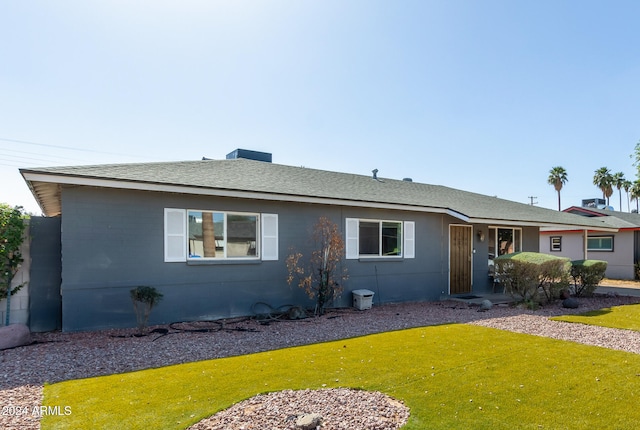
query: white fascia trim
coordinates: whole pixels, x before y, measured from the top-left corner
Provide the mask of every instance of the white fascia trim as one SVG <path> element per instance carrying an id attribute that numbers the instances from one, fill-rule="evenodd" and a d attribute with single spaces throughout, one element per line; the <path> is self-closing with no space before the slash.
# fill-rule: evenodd
<path id="1" fill-rule="evenodd" d="M 565 232 L 584 232 L 585 230 L 589 231 L 610 232 L 616 233 L 621 229 L 615 228 L 596 227 L 588 226 L 562 225 L 546 225 L 540 228 L 540 233 Z"/>
<path id="2" fill-rule="evenodd" d="M 472 218 L 469 222 L 480 224 L 486 224 L 492 226 L 496 225 L 499 226 L 505 226 L 524 227 L 528 226 L 533 227 L 539 227 L 541 231 L 566 230 L 571 230 L 582 231 L 586 229 L 588 230 L 608 232 L 617 232 L 618 229 L 609 227 L 587 226 L 564 224 L 547 223 L 543 222 L 519 221 L 494 219 L 476 219 Z"/>
<path id="3" fill-rule="evenodd" d="M 545 223 L 529 221 L 520 221 L 497 219 L 481 219 L 471 218 L 470 222 L 474 224 L 482 224 L 492 226 L 498 225 L 499 226 L 503 226 L 526 227 L 528 226 L 533 227 L 541 227 L 542 225 L 546 225 Z"/>
<path id="4" fill-rule="evenodd" d="M 172 193 L 241 198 L 291 202 L 323 204 L 372 208 L 400 210 L 429 213 L 443 213 L 469 223 L 469 217 L 447 208 L 427 207 L 398 204 L 361 201 L 357 200 L 341 200 L 341 199 L 266 193 L 248 191 L 190 187 L 186 186 L 163 184 L 92 178 L 81 178 L 70 176 L 65 176 L 24 172 L 24 178 L 30 182 L 43 182 L 70 185 L 151 191 Z"/>

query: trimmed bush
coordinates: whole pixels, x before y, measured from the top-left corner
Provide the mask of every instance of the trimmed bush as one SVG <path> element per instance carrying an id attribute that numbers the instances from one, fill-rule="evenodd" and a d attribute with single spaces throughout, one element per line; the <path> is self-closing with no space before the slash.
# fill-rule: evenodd
<path id="1" fill-rule="evenodd" d="M 604 277 L 607 267 L 607 262 L 599 260 L 576 260 L 571 262 L 571 275 L 574 281 L 574 296 L 592 296 L 595 290 Z"/>
<path id="2" fill-rule="evenodd" d="M 148 319 L 152 308 L 160 302 L 163 296 L 163 294 L 157 291 L 154 287 L 146 286 L 138 286 L 130 291 L 130 296 L 133 303 L 134 310 L 136 315 L 137 325 L 140 334 L 144 334 L 146 331 Z"/>
<path id="3" fill-rule="evenodd" d="M 531 252 L 519 252 L 500 256 L 494 259 L 496 278 L 505 288 L 512 297 L 521 299 L 527 303 L 539 303 L 543 300 L 552 301 L 559 298 L 561 290 L 568 287 L 569 281 L 570 260 L 566 258 L 553 256 L 546 254 Z"/>

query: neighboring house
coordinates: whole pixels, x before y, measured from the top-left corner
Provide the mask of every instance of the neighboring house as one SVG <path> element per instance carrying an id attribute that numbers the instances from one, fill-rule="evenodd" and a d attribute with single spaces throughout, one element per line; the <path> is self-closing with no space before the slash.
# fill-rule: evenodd
<path id="1" fill-rule="evenodd" d="M 640 215 L 636 213 L 628 213 L 593 207 L 582 207 L 574 206 L 564 210 L 564 212 L 602 221 L 608 226 L 618 231 L 605 232 L 601 231 L 588 231 L 585 242 L 585 229 L 557 229 L 549 228 L 541 230 L 540 239 L 540 252 L 567 257 L 573 260 L 583 259 L 586 252 L 589 259 L 608 261 L 606 276 L 613 279 L 635 279 L 636 275 L 635 266 L 640 259 Z"/>
<path id="2" fill-rule="evenodd" d="M 229 155 L 235 159 L 23 169 L 21 173 L 47 217 L 61 217 L 61 276 L 62 330 L 72 331 L 135 326 L 135 318 L 128 291 L 139 285 L 155 286 L 165 297 L 151 314 L 150 324 L 250 315 L 255 303 L 264 302 L 276 307 L 287 304 L 314 305 L 299 287 L 287 285 L 286 256 L 294 249 L 309 256 L 312 226 L 323 215 L 339 225 L 346 244 L 345 266 L 350 276 L 336 306 L 352 306 L 351 290 L 368 289 L 375 293 L 373 304 L 409 301 L 432 301 L 448 296 L 491 292 L 490 263 L 494 256 L 513 251 L 539 251 L 539 228 L 605 228 L 600 219 L 582 217 L 441 186 L 399 180 L 273 164 L 265 154 L 239 150 Z"/>

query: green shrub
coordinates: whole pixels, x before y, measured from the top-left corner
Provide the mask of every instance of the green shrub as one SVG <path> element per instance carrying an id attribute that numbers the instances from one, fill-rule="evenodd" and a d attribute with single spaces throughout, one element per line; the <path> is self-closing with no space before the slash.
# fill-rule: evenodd
<path id="1" fill-rule="evenodd" d="M 574 281 L 574 296 L 592 296 L 595 290 L 604 277 L 608 262 L 599 260 L 576 260 L 571 262 L 571 275 Z"/>
<path id="2" fill-rule="evenodd" d="M 139 286 L 129 291 L 133 304 L 135 313 L 136 313 L 137 326 L 140 334 L 145 334 L 148 319 L 152 308 L 159 303 L 163 296 L 163 295 L 153 287 L 147 286 Z"/>
<path id="3" fill-rule="evenodd" d="M 562 290 L 568 288 L 570 284 L 570 270 L 571 264 L 568 258 L 548 256 L 553 258 L 540 264 L 540 287 L 544 294 L 547 301 L 550 302 L 559 298 Z"/>
<path id="4" fill-rule="evenodd" d="M 0 299 L 6 298 L 6 304 L 5 325 L 9 325 L 10 321 L 11 301 L 11 297 L 19 291 L 25 283 L 12 287 L 12 281 L 17 273 L 23 260 L 21 249 L 24 239 L 25 226 L 23 208 L 19 206 L 11 207 L 4 203 L 0 203 Z"/>
<path id="5" fill-rule="evenodd" d="M 569 285 L 569 277 L 570 259 L 540 253 L 530 252 L 519 252 L 500 256 L 494 259 L 496 277 L 512 297 L 521 299 L 524 303 L 541 302 L 540 292 L 546 301 L 551 301 L 558 298 L 562 289 Z"/>

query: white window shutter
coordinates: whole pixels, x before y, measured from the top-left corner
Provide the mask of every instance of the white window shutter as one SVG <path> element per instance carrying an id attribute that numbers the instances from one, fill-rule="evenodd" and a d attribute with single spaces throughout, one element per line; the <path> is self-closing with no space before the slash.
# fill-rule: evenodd
<path id="1" fill-rule="evenodd" d="M 164 262 L 186 262 L 186 247 L 187 243 L 186 224 L 186 210 L 182 209 L 164 208 Z"/>
<path id="2" fill-rule="evenodd" d="M 357 259 L 359 255 L 358 245 L 359 241 L 358 238 L 359 220 L 352 218 L 346 218 L 346 222 L 345 235 L 346 239 L 345 248 L 345 259 Z"/>
<path id="3" fill-rule="evenodd" d="M 261 256 L 262 260 L 278 260 L 278 214 L 261 214 L 261 245 L 262 251 Z"/>
<path id="4" fill-rule="evenodd" d="M 404 245 L 403 254 L 404 258 L 415 258 L 415 221 L 404 221 Z"/>

